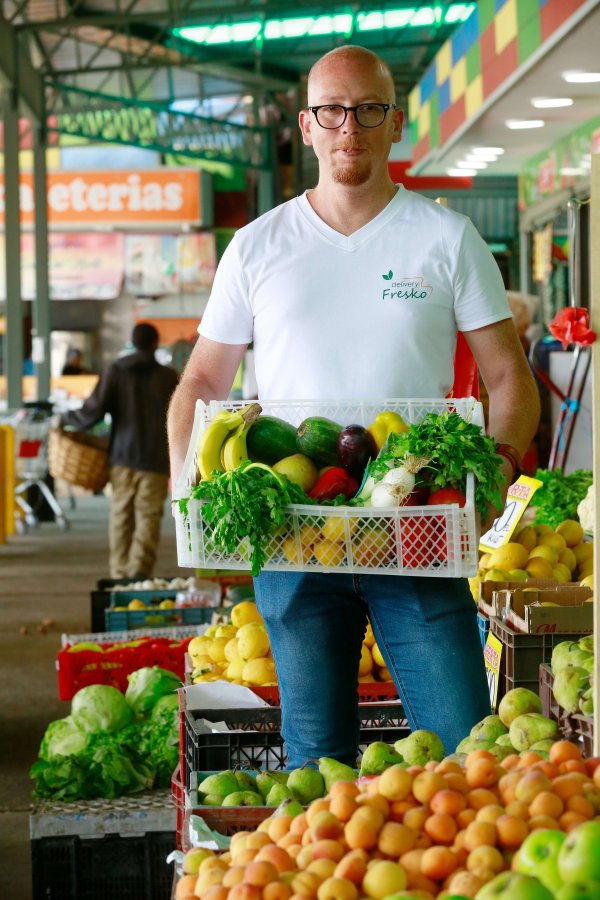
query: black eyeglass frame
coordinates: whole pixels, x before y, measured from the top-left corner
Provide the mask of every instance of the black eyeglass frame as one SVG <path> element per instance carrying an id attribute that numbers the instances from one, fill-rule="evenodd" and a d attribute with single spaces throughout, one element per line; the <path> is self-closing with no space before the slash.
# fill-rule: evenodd
<path id="1" fill-rule="evenodd" d="M 378 103 L 364 103 L 347 107 L 340 104 L 329 103 L 331 104 L 323 104 L 315 106 L 309 106 L 308 109 L 313 114 L 318 125 L 327 130 L 334 130 L 343 126 L 347 118 L 348 112 L 353 112 L 356 120 L 360 127 L 369 128 L 373 128 L 380 127 L 385 121 L 387 113 L 390 109 L 395 110 L 398 108 L 396 104 Z M 344 111 L 344 117 L 338 125 L 332 126 L 326 126 L 321 124 L 318 117 L 318 111 L 328 107 L 338 107 Z M 363 125 L 358 116 L 358 109 L 366 106 L 382 108 L 383 114 L 383 119 L 376 125 Z"/>

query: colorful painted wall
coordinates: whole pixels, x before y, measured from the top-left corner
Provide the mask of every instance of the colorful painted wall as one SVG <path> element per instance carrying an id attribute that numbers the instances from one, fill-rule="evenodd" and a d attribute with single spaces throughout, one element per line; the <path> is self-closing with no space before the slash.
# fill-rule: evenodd
<path id="1" fill-rule="evenodd" d="M 479 0 L 478 5 L 469 18 L 438 52 L 422 79 L 410 94 L 408 111 L 413 149 L 413 163 L 420 162 L 433 148 L 441 146 L 467 121 L 473 117 L 488 98 L 559 28 L 584 4 L 587 0 Z"/>

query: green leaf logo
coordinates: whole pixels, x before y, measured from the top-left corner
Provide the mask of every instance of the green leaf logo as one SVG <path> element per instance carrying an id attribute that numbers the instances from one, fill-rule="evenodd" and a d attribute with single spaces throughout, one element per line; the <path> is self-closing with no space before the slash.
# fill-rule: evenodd
<path id="1" fill-rule="evenodd" d="M 391 269 L 386 276 L 386 274 L 381 275 L 383 279 L 388 281 L 392 279 L 393 277 L 393 273 Z"/>

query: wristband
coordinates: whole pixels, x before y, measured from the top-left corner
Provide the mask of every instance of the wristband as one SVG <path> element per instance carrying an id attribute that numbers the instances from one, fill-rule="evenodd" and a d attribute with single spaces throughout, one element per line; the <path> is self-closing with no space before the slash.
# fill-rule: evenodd
<path id="1" fill-rule="evenodd" d="M 513 478 L 518 478 L 522 472 L 522 459 L 517 449 L 511 445 L 504 443 L 497 443 L 494 451 L 512 464 L 513 470 Z"/>

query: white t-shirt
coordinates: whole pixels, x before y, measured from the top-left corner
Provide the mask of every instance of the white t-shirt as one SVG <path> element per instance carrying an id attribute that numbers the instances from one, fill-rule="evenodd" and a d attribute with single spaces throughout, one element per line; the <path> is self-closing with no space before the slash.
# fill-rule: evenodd
<path id="1" fill-rule="evenodd" d="M 423 398 L 445 397 L 452 385 L 456 332 L 476 329 L 511 317 L 502 278 L 491 253 L 468 218 L 401 187 L 382 213 L 348 237 L 332 229 L 313 210 L 305 194 L 277 207 L 235 233 L 219 264 L 209 302 L 198 330 L 204 337 L 221 343 L 244 344 L 253 341 L 259 400 Z"/>

